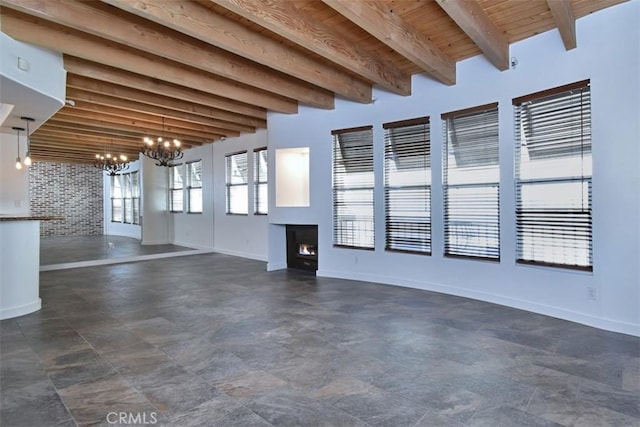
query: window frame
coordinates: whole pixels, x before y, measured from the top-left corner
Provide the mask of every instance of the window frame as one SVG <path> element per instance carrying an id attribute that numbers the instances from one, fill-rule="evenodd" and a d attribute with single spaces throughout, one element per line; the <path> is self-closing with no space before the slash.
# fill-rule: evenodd
<path id="1" fill-rule="evenodd" d="M 203 190 L 202 167 L 203 167 L 201 159 L 185 162 L 186 168 L 187 183 L 185 187 L 186 193 L 186 207 L 187 205 L 186 214 L 202 214 L 204 209 L 203 198 Z M 200 192 L 201 207 L 199 211 L 197 210 L 192 210 L 192 192 L 199 190 Z M 193 175 L 192 173 L 192 169 L 195 165 L 199 165 L 200 169 L 200 186 L 194 186 L 192 180 Z"/>
<path id="2" fill-rule="evenodd" d="M 385 209 L 385 250 L 431 256 L 432 250 L 431 192 L 432 178 L 430 120 L 429 116 L 387 123 L 383 123 L 385 146 L 384 179 Z M 402 165 L 401 160 L 409 164 Z"/>
<path id="3" fill-rule="evenodd" d="M 169 166 L 169 178 L 168 193 L 169 213 L 183 213 L 185 200 L 184 199 L 184 190 L 185 186 L 184 177 L 184 168 L 182 163 L 177 163 Z M 182 192 L 181 203 L 181 209 L 174 209 L 174 194 Z M 175 182 L 174 175 L 178 170 L 181 170 L 180 176 L 181 178 L 181 183 L 180 187 L 174 186 Z"/>
<path id="4" fill-rule="evenodd" d="M 333 143 L 332 171 L 333 219 L 333 246 L 348 249 L 375 250 L 375 184 L 374 161 L 373 126 L 358 127 L 331 131 Z M 346 141 L 339 138 L 343 135 L 362 132 L 363 141 L 356 141 L 355 146 L 352 150 L 345 147 Z M 348 219 L 345 212 L 350 210 L 367 210 L 371 214 L 360 218 L 356 216 L 352 219 Z M 352 227 L 347 227 L 346 223 L 351 223 Z M 351 194 L 352 203 L 348 201 Z M 347 181 L 353 181 L 350 185 Z M 360 237 L 355 237 L 357 233 Z"/>
<path id="5" fill-rule="evenodd" d="M 515 162 L 515 184 L 516 264 L 589 272 L 593 273 L 593 211 L 592 188 L 593 170 L 591 119 L 591 99 L 590 80 L 588 79 L 519 97 L 513 99 L 515 140 L 514 158 Z M 555 186 L 556 204 L 551 200 L 536 200 L 531 192 L 528 200 L 523 200 L 523 190 L 533 189 L 537 186 Z M 568 174 L 570 159 L 579 160 L 579 173 Z M 577 105 L 579 112 L 573 110 L 576 105 L 566 106 L 577 93 L 581 101 Z M 532 126 L 539 126 L 534 137 L 527 139 L 525 126 L 531 136 L 533 132 Z M 554 160 L 563 162 L 562 173 L 559 168 L 550 166 Z M 523 168 L 527 169 L 524 174 L 539 174 L 543 176 L 522 178 Z M 586 259 L 586 263 L 568 263 L 569 259 L 579 259 Z M 578 139 L 580 147 L 580 154 L 572 155 Z M 571 132 L 578 125 L 580 130 L 579 139 Z M 580 198 L 580 209 L 570 205 Z M 562 191 L 563 186 L 565 193 L 558 199 L 558 191 Z M 549 256 L 559 261 L 548 261 Z M 570 185 L 576 189 L 569 191 Z"/>
<path id="6" fill-rule="evenodd" d="M 111 207 L 111 223 L 127 224 L 134 225 L 140 225 L 139 198 L 140 200 L 139 175 L 139 171 L 134 171 L 111 175 L 110 187 L 111 199 L 110 197 Z M 120 219 L 116 220 L 114 215 L 115 201 L 119 201 L 120 209 Z M 114 197 L 115 182 L 118 182 L 120 190 L 120 197 Z M 135 186 L 134 183 L 134 176 L 135 178 Z"/>
<path id="7" fill-rule="evenodd" d="M 225 154 L 225 188 L 226 210 L 226 215 L 237 215 L 244 216 L 248 215 L 249 210 L 248 191 L 249 186 L 248 173 L 248 151 L 246 150 Z M 232 162 L 239 156 L 244 156 L 244 161 L 246 168 L 246 176 L 243 178 L 245 182 L 239 183 L 233 183 L 232 174 L 231 176 Z M 243 206 L 245 209 L 240 212 L 236 212 L 232 211 L 232 189 L 245 187 L 247 195 L 246 195 Z"/>
<path id="8" fill-rule="evenodd" d="M 253 149 L 253 181 L 254 191 L 253 198 L 254 206 L 253 205 L 254 215 L 268 215 L 268 155 L 267 146 Z M 264 176 L 264 180 L 259 179 L 261 178 L 260 169 L 261 153 L 265 153 L 264 159 L 266 168 Z M 260 187 L 265 189 L 266 204 L 263 208 L 260 203 L 261 195 Z"/>
<path id="9" fill-rule="evenodd" d="M 482 261 L 501 262 L 500 211 L 500 169 L 499 104 L 496 102 L 441 114 L 443 130 L 443 196 L 444 256 L 448 258 L 462 258 Z M 474 179 L 468 177 L 466 182 L 450 183 L 449 171 L 457 169 L 462 177 L 464 168 L 475 168 L 478 176 Z M 456 126 L 468 126 L 462 138 L 452 138 L 456 131 Z M 483 127 L 472 121 L 483 119 L 482 115 L 486 115 L 486 119 L 496 119 Z M 477 150 L 476 139 L 483 140 L 489 150 Z M 455 167 L 450 166 L 450 150 L 455 158 Z M 496 179 L 483 179 L 483 173 L 488 177 L 493 173 Z M 494 164 L 497 171 L 489 171 Z M 469 210 L 469 205 L 473 207 L 473 216 Z M 473 176 L 472 171 L 468 170 L 467 175 Z M 482 245 L 483 240 L 488 244 Z"/>

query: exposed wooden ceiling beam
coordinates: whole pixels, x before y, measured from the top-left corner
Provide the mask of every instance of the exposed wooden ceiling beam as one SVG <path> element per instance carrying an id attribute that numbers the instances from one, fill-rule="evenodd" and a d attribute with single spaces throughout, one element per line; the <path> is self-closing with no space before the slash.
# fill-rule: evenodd
<path id="1" fill-rule="evenodd" d="M 165 107 L 227 121 L 231 121 L 248 126 L 266 128 L 266 112 L 262 110 L 257 110 L 250 107 L 246 108 L 239 105 L 239 109 L 251 114 L 247 115 L 209 106 L 206 102 L 206 94 L 193 90 L 185 90 L 185 95 L 193 95 L 187 99 L 177 99 L 178 93 L 173 93 L 174 86 L 165 87 L 166 91 L 154 92 L 150 88 L 142 90 L 120 85 L 120 81 L 113 83 L 112 82 L 67 73 L 67 87 L 124 99 L 130 99 L 137 102 L 156 106 Z M 136 78 L 133 82 L 128 84 L 135 84 Z M 69 72 L 79 71 L 70 67 L 74 70 Z M 197 103 L 192 99 L 198 99 Z M 163 95 L 168 93 L 172 95 Z"/>
<path id="2" fill-rule="evenodd" d="M 67 72 L 79 76 L 114 84 L 155 94 L 178 99 L 193 103 L 242 115 L 253 117 L 264 120 L 266 119 L 266 109 L 252 105 L 231 100 L 190 88 L 159 81 L 155 79 L 115 68 L 65 55 L 64 60 L 64 65 Z"/>
<path id="3" fill-rule="evenodd" d="M 374 0 L 323 0 L 323 2 L 394 50 L 401 54 L 412 62 L 420 67 L 429 75 L 439 81 L 448 85 L 456 84 L 456 65 L 454 60 L 447 56 L 424 35 L 393 12 L 393 4 Z"/>
<path id="4" fill-rule="evenodd" d="M 295 2 L 286 0 L 271 0 L 267 2 L 255 0 L 211 0 L 216 4 L 229 10 L 321 56 L 330 61 L 338 64 L 394 93 L 402 95 L 411 95 L 411 77 L 401 72 L 392 64 L 366 51 L 344 39 L 330 27 L 314 19 L 297 8 Z"/>
<path id="5" fill-rule="evenodd" d="M 251 133 L 255 132 L 255 127 L 240 124 L 232 122 L 219 120 L 208 117 L 204 115 L 190 113 L 180 110 L 167 108 L 135 101 L 130 98 L 120 98 L 73 88 L 68 88 L 66 92 L 66 98 L 76 101 L 81 101 L 103 106 L 115 107 L 136 112 L 147 113 L 165 117 L 169 116 L 190 122 L 216 127 L 220 127 L 237 131 Z"/>
<path id="6" fill-rule="evenodd" d="M 92 126 L 98 128 L 102 128 L 116 132 L 121 131 L 135 132 L 139 134 L 141 141 L 144 136 L 157 135 L 157 126 L 153 127 L 143 122 L 120 120 L 104 120 L 104 118 L 90 117 L 82 117 L 76 114 L 66 114 L 63 112 L 58 112 L 55 116 L 55 123 L 60 122 Z M 191 134 L 187 135 L 183 133 L 178 133 L 171 129 L 166 129 L 164 133 L 167 138 L 176 138 L 182 141 L 200 145 L 206 143 L 211 143 L 215 139 L 219 139 L 221 135 L 198 136 Z"/>
<path id="7" fill-rule="evenodd" d="M 34 154 L 53 153 L 70 154 L 85 154 L 90 158 L 95 159 L 95 155 L 107 152 L 113 155 L 117 155 L 124 154 L 130 159 L 137 155 L 139 151 L 132 147 L 129 149 L 107 150 L 105 151 L 99 148 L 79 145 L 73 145 L 62 142 L 54 138 L 49 137 L 45 138 L 41 137 L 34 140 L 35 145 L 32 150 Z"/>
<path id="8" fill-rule="evenodd" d="M 81 134 L 77 133 L 71 134 L 64 131 L 59 131 L 51 128 L 45 129 L 39 128 L 38 131 L 33 134 L 33 138 L 46 138 L 44 137 L 56 138 L 62 141 L 84 144 L 88 146 L 94 146 L 108 148 L 112 147 L 116 148 L 125 147 L 129 149 L 142 146 L 142 142 L 139 140 L 125 140 Z"/>
<path id="9" fill-rule="evenodd" d="M 486 13 L 476 0 L 436 0 L 440 6 L 451 18 L 473 41 L 480 49 L 491 63 L 495 65 L 499 70 L 503 71 L 509 68 L 509 45 L 507 39 L 491 21 Z"/>
<path id="10" fill-rule="evenodd" d="M 131 120 L 139 120 L 151 123 L 157 123 L 158 133 L 162 127 L 162 122 L 167 127 L 175 127 L 176 129 L 195 130 L 201 132 L 221 135 L 226 136 L 239 136 L 239 131 L 211 126 L 200 123 L 189 122 L 169 116 L 163 116 L 130 110 L 117 107 L 106 106 L 92 103 L 80 100 L 76 100 L 74 108 L 65 110 L 75 115 L 78 111 L 87 112 L 93 112 L 102 115 L 119 117 Z"/>
<path id="11" fill-rule="evenodd" d="M 570 50 L 577 47 L 577 41 L 575 25 L 575 17 L 570 4 L 569 0 L 547 0 L 547 4 L 550 10 L 563 41 L 566 50 Z"/>
<path id="12" fill-rule="evenodd" d="M 50 126 L 57 129 L 63 129 L 77 132 L 83 134 L 99 136 L 111 138 L 117 138 L 125 140 L 130 139 L 134 139 L 141 143 L 144 136 L 140 130 L 133 131 L 101 127 L 94 126 L 91 124 L 74 123 L 73 121 L 61 121 L 57 120 L 55 114 L 54 117 L 46 122 L 42 127 L 48 127 Z"/>
<path id="13" fill-rule="evenodd" d="M 150 0 L 102 0 L 109 4 L 187 35 L 245 58 L 333 92 L 351 100 L 367 103 L 371 102 L 372 90 L 371 85 L 355 78 L 342 70 L 288 48 L 275 40 L 251 30 L 238 23 L 216 14 L 199 4 L 190 2 L 161 2 Z"/>
<path id="14" fill-rule="evenodd" d="M 197 87 L 205 92 L 251 104 L 282 113 L 297 113 L 298 106 L 295 100 L 254 88 L 185 66 L 169 60 L 137 50 L 131 49 L 117 43 L 69 30 L 31 16 L 12 11 L 3 10 L 2 21 L 2 31 L 16 39 L 85 59 L 153 78 L 188 87 Z"/>
<path id="15" fill-rule="evenodd" d="M 287 97 L 315 107 L 330 109 L 334 107 L 333 93 L 305 82 L 297 80 L 211 46 L 192 39 L 180 38 L 176 34 L 166 30 L 161 32 L 139 19 L 135 22 L 94 7 L 90 3 L 56 0 L 3 0 L 3 5 L 21 12 L 136 49 L 220 76 Z"/>

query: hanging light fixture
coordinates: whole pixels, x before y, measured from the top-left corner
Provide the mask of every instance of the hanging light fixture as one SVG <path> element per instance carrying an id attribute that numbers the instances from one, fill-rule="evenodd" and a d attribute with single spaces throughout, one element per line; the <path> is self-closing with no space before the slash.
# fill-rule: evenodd
<path id="1" fill-rule="evenodd" d="M 103 154 L 96 154 L 94 162 L 95 167 L 104 171 L 108 173 L 109 176 L 113 176 L 129 168 L 128 160 L 127 156 L 123 155 L 116 156 L 106 152 Z"/>
<path id="2" fill-rule="evenodd" d="M 24 161 L 24 165 L 26 166 L 30 166 L 32 165 L 32 161 L 30 155 L 30 138 L 29 123 L 35 121 L 33 118 L 24 116 L 20 118 L 26 122 L 27 149 Z"/>
<path id="3" fill-rule="evenodd" d="M 164 117 L 162 117 L 162 136 L 156 138 L 156 141 L 149 137 L 144 137 L 143 141 L 145 144 L 142 149 L 142 153 L 146 156 L 156 161 L 156 166 L 170 166 L 172 161 L 179 159 L 183 157 L 183 153 L 180 148 L 181 142 L 176 139 L 170 140 L 164 138 Z"/>
<path id="4" fill-rule="evenodd" d="M 24 128 L 20 127 L 12 127 L 12 129 L 16 131 L 17 135 L 17 155 L 15 167 L 19 170 L 22 169 L 22 163 L 19 154 L 20 143 L 19 142 L 20 132 L 25 130 Z"/>

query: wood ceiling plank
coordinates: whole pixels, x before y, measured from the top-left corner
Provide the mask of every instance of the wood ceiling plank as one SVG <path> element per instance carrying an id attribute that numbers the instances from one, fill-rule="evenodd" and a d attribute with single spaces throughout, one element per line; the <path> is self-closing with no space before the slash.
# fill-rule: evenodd
<path id="1" fill-rule="evenodd" d="M 88 60 L 100 63 L 141 75 L 169 82 L 186 87 L 196 87 L 205 92 L 283 113 L 297 113 L 298 106 L 295 100 L 254 88 L 185 66 L 163 58 L 140 51 L 131 49 L 110 41 L 79 33 L 18 12 L 3 10 L 2 21 L 2 31 L 15 39 Z"/>
<path id="2" fill-rule="evenodd" d="M 411 80 L 410 76 L 400 72 L 394 65 L 380 58 L 376 57 L 338 34 L 330 27 L 299 10 L 294 1 L 282 0 L 211 0 L 216 4 L 229 10 L 255 23 L 328 60 L 338 64 L 394 93 L 402 95 L 411 95 Z"/>
<path id="3" fill-rule="evenodd" d="M 216 14 L 199 4 L 191 2 L 167 2 L 132 0 L 103 0 L 107 3 L 126 11 L 162 25 L 265 66 L 333 92 L 351 100 L 366 103 L 371 102 L 372 86 L 358 79 L 336 67 L 288 48 L 275 40 L 245 27 L 238 23 Z"/>
<path id="4" fill-rule="evenodd" d="M 448 85 L 455 85 L 456 75 L 456 67 L 455 62 L 436 47 L 426 36 L 419 32 L 394 12 L 392 4 L 371 0 L 323 0 L 323 2 L 353 22 L 385 44 L 393 49 L 418 66 L 429 75 L 439 81 Z"/>
<path id="5" fill-rule="evenodd" d="M 570 50 L 577 47 L 577 43 L 575 23 L 575 18 L 569 0 L 547 0 L 547 4 L 549 8 L 560 33 L 562 39 L 566 50 Z"/>
<path id="6" fill-rule="evenodd" d="M 499 70 L 503 71 L 509 68 L 509 46 L 506 38 L 492 22 L 476 0 L 436 0 L 439 5 L 474 42 L 482 51 L 490 62 L 496 66 Z"/>
<path id="7" fill-rule="evenodd" d="M 137 136 L 115 135 L 112 133 L 99 132 L 82 128 L 81 127 L 67 124 L 67 126 L 62 126 L 59 124 L 52 124 L 50 120 L 38 128 L 32 135 L 39 135 L 41 132 L 54 133 L 61 135 L 76 136 L 81 136 L 88 139 L 101 140 L 105 140 L 110 139 L 115 140 L 126 141 L 130 143 L 140 143 L 140 138 Z"/>
<path id="8" fill-rule="evenodd" d="M 130 98 L 120 98 L 73 88 L 68 88 L 66 92 L 66 98 L 76 101 L 81 101 L 98 105 L 114 107 L 137 112 L 152 114 L 159 116 L 171 116 L 189 122 L 201 124 L 216 127 L 220 127 L 241 132 L 251 133 L 255 133 L 255 127 L 211 118 L 204 115 L 195 114 L 175 109 L 164 108 L 157 105 L 152 105 L 134 101 Z"/>

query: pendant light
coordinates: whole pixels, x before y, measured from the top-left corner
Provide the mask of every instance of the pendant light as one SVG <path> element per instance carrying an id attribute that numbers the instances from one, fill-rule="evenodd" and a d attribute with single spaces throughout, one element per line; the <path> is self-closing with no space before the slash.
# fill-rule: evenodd
<path id="1" fill-rule="evenodd" d="M 19 142 L 20 132 L 25 130 L 24 128 L 20 127 L 12 127 L 12 129 L 16 131 L 17 135 L 17 140 L 16 138 L 17 144 L 17 155 L 15 167 L 19 170 L 22 169 L 22 163 L 19 154 L 19 150 L 20 146 Z"/>

